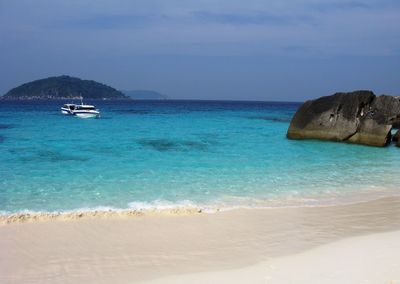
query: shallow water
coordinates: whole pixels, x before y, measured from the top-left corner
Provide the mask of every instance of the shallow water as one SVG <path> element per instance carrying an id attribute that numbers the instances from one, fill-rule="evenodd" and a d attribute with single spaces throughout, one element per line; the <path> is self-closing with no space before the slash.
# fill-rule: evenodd
<path id="1" fill-rule="evenodd" d="M 61 102 L 32 102 L 16 103 L 0 101 L 0 211 L 7 213 L 25 211 L 65 211 L 86 208 L 123 208 L 172 207 L 178 205 L 196 205 L 204 207 L 267 206 L 315 204 L 377 194 L 381 196 L 397 193 L 400 183 L 398 172 L 400 149 L 394 147 L 378 148 L 329 142 L 287 140 L 285 136 L 291 118 L 299 104 L 295 103 L 254 102 L 178 101 L 93 102 L 101 109 L 102 119 L 82 119 L 61 115 L 59 109 Z"/>

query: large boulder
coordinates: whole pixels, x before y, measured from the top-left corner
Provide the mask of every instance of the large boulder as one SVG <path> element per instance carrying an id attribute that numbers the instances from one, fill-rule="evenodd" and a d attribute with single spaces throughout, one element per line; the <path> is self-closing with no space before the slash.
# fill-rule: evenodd
<path id="1" fill-rule="evenodd" d="M 386 95 L 376 96 L 371 106 L 371 110 L 376 114 L 374 119 L 380 121 L 380 123 L 383 123 L 392 125 L 400 122 L 400 98 Z"/>
<path id="2" fill-rule="evenodd" d="M 356 91 L 349 93 L 337 93 L 331 96 L 322 97 L 318 99 L 305 102 L 299 109 L 294 116 L 291 122 L 288 130 L 287 137 L 291 139 L 315 139 L 340 141 L 375 146 L 385 146 L 390 142 L 392 125 L 398 119 L 400 112 L 400 99 L 390 96 L 376 96 L 372 91 Z"/>
<path id="3" fill-rule="evenodd" d="M 394 136 L 393 134 L 392 141 L 395 142 L 395 145 L 398 147 L 400 147 L 400 130 L 397 130 L 395 134 Z"/>

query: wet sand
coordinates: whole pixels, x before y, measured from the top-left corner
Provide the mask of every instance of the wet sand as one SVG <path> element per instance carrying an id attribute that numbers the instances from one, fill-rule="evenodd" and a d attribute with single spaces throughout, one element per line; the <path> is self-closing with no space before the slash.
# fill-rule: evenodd
<path id="1" fill-rule="evenodd" d="M 324 274 L 340 269 L 344 252 L 364 260 L 370 255 L 370 264 L 360 268 L 360 261 L 352 260 L 350 272 L 358 273 L 362 269 L 367 279 L 384 279 L 371 277 L 373 273 L 391 281 L 397 276 L 389 274 L 379 265 L 386 263 L 383 267 L 396 267 L 400 262 L 400 250 L 393 240 L 398 240 L 400 227 L 400 198 L 392 197 L 358 204 L 321 207 L 259 209 L 243 209 L 211 214 L 188 214 L 173 217 L 169 214 L 149 215 L 122 218 L 115 215 L 101 218 L 61 219 L 30 222 L 14 222 L 0 225 L 0 283 L 132 283 L 146 281 L 174 282 L 204 279 L 208 282 L 224 280 L 235 283 L 290 283 L 296 268 L 300 270 L 302 261 L 307 261 L 318 271 L 317 263 L 326 263 L 332 270 L 321 265 L 319 277 L 324 281 Z M 280 276 L 268 268 L 275 263 L 282 272 Z M 335 274 L 328 279 L 325 283 L 335 283 Z M 380 245 L 378 252 L 372 249 Z M 336 283 L 343 283 L 338 277 Z M 367 269 L 372 265 L 376 270 Z M 386 259 L 380 260 L 379 255 Z M 262 278 L 253 279 L 258 275 Z"/>

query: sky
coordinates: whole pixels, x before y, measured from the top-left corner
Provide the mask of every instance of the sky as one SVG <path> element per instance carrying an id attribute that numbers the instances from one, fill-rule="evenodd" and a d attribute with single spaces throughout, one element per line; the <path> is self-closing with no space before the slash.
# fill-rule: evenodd
<path id="1" fill-rule="evenodd" d="M 301 101 L 342 91 L 365 89 L 373 90 L 377 94 L 400 95 L 400 0 L 230 0 L 92 0 L 0 0 L 0 95 L 12 88 L 29 81 L 63 74 L 101 82 L 121 90 L 155 90 L 175 99 L 216 99 L 284 101 Z"/>

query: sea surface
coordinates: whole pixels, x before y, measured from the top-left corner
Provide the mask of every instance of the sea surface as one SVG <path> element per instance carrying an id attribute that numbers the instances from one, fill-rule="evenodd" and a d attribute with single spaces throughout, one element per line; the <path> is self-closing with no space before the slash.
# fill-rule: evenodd
<path id="1" fill-rule="evenodd" d="M 218 208 L 316 205 L 367 199 L 399 193 L 400 177 L 398 171 L 400 164 L 400 149 L 393 146 L 378 148 L 330 142 L 310 141 L 295 141 L 286 139 L 286 132 L 291 118 L 300 104 L 276 102 L 180 101 L 101 101 L 91 102 L 101 109 L 101 119 L 82 119 L 60 114 L 60 107 L 64 102 L 12 102 L 0 101 L 0 214 L 7 214 L 25 212 L 58 212 L 80 210 L 170 208 L 182 206 L 196 206 L 211 210 Z"/>

